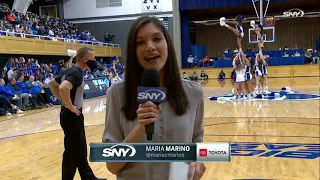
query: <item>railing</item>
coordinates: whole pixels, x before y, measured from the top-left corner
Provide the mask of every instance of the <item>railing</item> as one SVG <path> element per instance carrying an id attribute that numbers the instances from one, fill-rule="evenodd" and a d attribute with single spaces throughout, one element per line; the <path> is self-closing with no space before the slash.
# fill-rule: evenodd
<path id="1" fill-rule="evenodd" d="M 71 39 L 56 37 L 49 36 L 45 36 L 29 34 L 19 33 L 7 31 L 0 31 L 0 36 L 12 36 L 24 38 L 30 38 L 46 40 L 56 41 L 65 42 L 77 43 L 81 44 L 85 44 L 101 46 L 118 47 L 120 47 L 119 44 L 115 44 L 99 42 L 91 41 L 81 40 Z"/>

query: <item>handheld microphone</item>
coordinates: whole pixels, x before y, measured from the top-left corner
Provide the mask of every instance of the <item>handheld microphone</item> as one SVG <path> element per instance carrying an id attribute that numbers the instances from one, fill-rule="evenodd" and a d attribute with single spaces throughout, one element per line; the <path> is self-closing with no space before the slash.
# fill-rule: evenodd
<path id="1" fill-rule="evenodd" d="M 137 101 L 140 103 L 144 103 L 148 101 L 150 101 L 157 105 L 166 101 L 166 88 L 160 88 L 160 75 L 158 71 L 154 69 L 145 69 L 142 75 L 141 82 L 141 86 L 138 87 L 137 92 Z M 152 140 L 152 137 L 154 133 L 154 122 L 150 123 L 145 126 L 145 132 L 147 136 L 147 140 Z"/>

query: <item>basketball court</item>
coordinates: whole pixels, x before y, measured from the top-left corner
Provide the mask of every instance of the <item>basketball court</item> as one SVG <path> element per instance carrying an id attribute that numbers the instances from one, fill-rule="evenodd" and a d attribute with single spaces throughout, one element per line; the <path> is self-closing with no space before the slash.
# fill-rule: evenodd
<path id="1" fill-rule="evenodd" d="M 319 139 L 320 128 L 319 117 L 319 99 L 296 99 L 276 101 L 269 100 L 261 101 L 231 102 L 224 102 L 212 101 L 205 98 L 205 131 L 204 142 L 230 142 L 232 147 L 232 155 L 231 162 L 223 163 L 212 162 L 206 164 L 207 170 L 203 178 L 204 180 L 221 179 L 266 179 L 317 180 L 320 176 L 319 171 L 320 165 L 319 150 L 320 146 Z M 63 134 L 59 122 L 59 106 L 47 109 L 34 111 L 30 114 L 15 115 L 10 118 L 1 116 L 0 125 L 0 154 L 1 158 L 0 167 L 0 180 L 35 179 L 57 180 L 61 178 L 61 162 L 63 150 Z M 85 101 L 84 108 L 87 142 L 101 142 L 105 119 L 105 96 Z M 307 94 L 319 94 L 319 77 L 306 77 L 301 84 L 290 88 L 296 91 Z M 210 80 L 204 85 L 205 96 L 229 93 L 231 84 L 227 79 L 225 87 L 217 86 L 216 80 Z M 90 163 L 98 177 L 106 177 L 110 180 L 114 180 L 115 176 L 107 171 L 105 163 Z M 270 90 L 279 90 L 281 86 L 274 84 L 270 80 Z M 283 82 L 296 81 L 300 80 L 282 78 Z M 75 179 L 80 179 L 78 173 Z"/>

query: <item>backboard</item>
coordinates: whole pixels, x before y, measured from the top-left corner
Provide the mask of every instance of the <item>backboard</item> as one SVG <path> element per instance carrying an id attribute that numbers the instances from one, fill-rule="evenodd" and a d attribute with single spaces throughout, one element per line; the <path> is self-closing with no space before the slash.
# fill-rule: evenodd
<path id="1" fill-rule="evenodd" d="M 270 43 L 275 42 L 275 28 L 274 26 L 270 26 L 268 27 L 264 27 L 263 30 L 263 38 L 264 42 Z M 253 28 L 250 28 L 249 31 L 249 43 L 257 43 L 257 37 L 255 32 Z"/>

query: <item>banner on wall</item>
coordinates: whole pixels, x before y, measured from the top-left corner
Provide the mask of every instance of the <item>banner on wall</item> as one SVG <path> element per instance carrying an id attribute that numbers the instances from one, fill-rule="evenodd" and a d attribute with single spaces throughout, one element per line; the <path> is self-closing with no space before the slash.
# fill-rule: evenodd
<path id="1" fill-rule="evenodd" d="M 161 4 L 162 0 L 141 0 L 142 2 L 142 12 L 145 13 L 155 12 L 162 11 L 162 9 Z"/>

